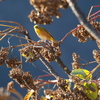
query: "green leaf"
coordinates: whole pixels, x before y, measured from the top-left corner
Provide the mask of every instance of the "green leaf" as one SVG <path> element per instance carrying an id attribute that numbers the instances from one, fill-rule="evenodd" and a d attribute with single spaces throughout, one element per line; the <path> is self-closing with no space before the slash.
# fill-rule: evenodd
<path id="1" fill-rule="evenodd" d="M 80 78 L 80 79 L 84 79 L 88 80 L 92 79 L 92 75 L 91 72 L 85 69 L 74 69 L 76 70 L 72 70 L 71 75 L 74 75 Z"/>

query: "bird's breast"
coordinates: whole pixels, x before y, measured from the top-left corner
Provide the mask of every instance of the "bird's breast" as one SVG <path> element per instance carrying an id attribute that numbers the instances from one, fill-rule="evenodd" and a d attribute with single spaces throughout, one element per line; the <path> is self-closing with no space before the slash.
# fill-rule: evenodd
<path id="1" fill-rule="evenodd" d="M 41 30 L 43 31 L 37 30 L 36 31 L 36 32 L 39 38 L 41 38 L 43 40 L 50 40 L 51 37 L 50 34 L 49 34 L 45 31 Z"/>

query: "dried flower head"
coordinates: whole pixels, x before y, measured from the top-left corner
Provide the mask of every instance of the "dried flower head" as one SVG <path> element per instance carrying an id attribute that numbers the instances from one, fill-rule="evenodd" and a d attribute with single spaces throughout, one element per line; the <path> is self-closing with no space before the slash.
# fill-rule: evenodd
<path id="1" fill-rule="evenodd" d="M 98 62 L 96 63 L 100 63 L 100 51 L 98 50 L 93 50 L 93 55 L 94 59 Z"/>
<path id="2" fill-rule="evenodd" d="M 36 90 L 38 86 L 38 84 L 36 81 L 35 83 L 32 77 L 32 74 L 31 76 L 29 72 L 25 72 L 18 68 L 13 68 L 10 72 L 9 77 L 16 81 L 20 86 L 20 87 L 24 88 L 29 89 L 29 87 L 34 90 Z"/>
<path id="3" fill-rule="evenodd" d="M 75 53 L 72 54 L 73 61 L 72 65 L 72 69 L 79 69 L 81 65 L 79 62 L 80 55 L 78 55 Z"/>
<path id="4" fill-rule="evenodd" d="M 96 41 L 97 46 L 100 50 L 100 42 Z"/>
<path id="5" fill-rule="evenodd" d="M 7 59 L 9 53 L 9 49 L 7 48 L 1 48 L 0 53 L 0 66 L 4 64 L 5 59 Z"/>
<path id="6" fill-rule="evenodd" d="M 5 63 L 6 63 L 6 66 L 10 68 L 14 68 L 18 67 L 23 63 L 16 58 L 8 58 Z"/>
<path id="7" fill-rule="evenodd" d="M 82 26 L 83 27 L 78 28 L 76 31 L 72 32 L 72 35 L 75 37 L 77 37 L 79 42 L 86 42 L 88 39 L 89 37 L 91 40 L 95 40 L 86 29 Z M 89 23 L 96 29 L 99 34 L 100 32 L 100 22 L 96 22 L 92 21 Z M 79 24 L 78 27 L 80 26 Z"/>
<path id="8" fill-rule="evenodd" d="M 4 64 L 5 60 L 1 58 L 0 61 L 0 66 L 2 66 Z"/>
<path id="9" fill-rule="evenodd" d="M 61 55 L 61 52 L 59 46 L 56 47 L 54 48 L 51 47 L 51 48 L 45 48 L 44 46 L 41 50 L 40 52 L 42 56 L 49 62 L 54 61 L 55 60 L 55 56 L 59 57 Z M 52 52 L 51 48 L 53 49 L 54 52 Z"/>
<path id="10" fill-rule="evenodd" d="M 7 59 L 9 52 L 9 48 L 1 48 L 0 53 L 0 58 Z"/>
<path id="11" fill-rule="evenodd" d="M 28 16 L 31 22 L 34 22 L 36 24 L 49 24 L 53 21 L 52 17 L 55 16 L 58 18 L 62 17 L 61 16 L 61 13 L 59 12 L 59 8 L 65 9 L 68 8 L 68 4 L 66 0 L 30 0 L 30 4 L 34 7 L 36 11 L 32 10 L 30 15 Z"/>

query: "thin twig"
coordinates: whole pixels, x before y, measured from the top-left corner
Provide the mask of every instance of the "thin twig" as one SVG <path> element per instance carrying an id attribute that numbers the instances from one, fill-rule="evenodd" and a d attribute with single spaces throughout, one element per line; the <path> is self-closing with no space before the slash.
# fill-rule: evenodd
<path id="1" fill-rule="evenodd" d="M 99 72 L 92 78 L 95 79 L 96 79 L 96 78 L 100 73 L 100 69 Z"/>
<path id="2" fill-rule="evenodd" d="M 0 26 L 3 26 L 13 28 L 17 27 L 18 30 L 19 28 L 19 26 L 14 26 L 2 24 L 0 24 Z"/>
<path id="3" fill-rule="evenodd" d="M 31 44 L 33 43 L 25 43 L 27 44 L 23 44 L 12 46 L 10 47 L 13 48 L 25 46 L 29 46 L 27 45 Z"/>
<path id="4" fill-rule="evenodd" d="M 89 21 L 90 17 L 93 7 L 92 5 L 88 14 L 87 20 Z"/>
<path id="5" fill-rule="evenodd" d="M 24 39 L 28 41 L 35 42 L 35 41 L 28 39 L 27 39 L 24 37 L 12 34 L 6 34 L 8 35 L 20 38 Z"/>
<path id="6" fill-rule="evenodd" d="M 100 64 L 98 64 L 91 72 L 92 75 L 100 66 Z"/>
<path id="7" fill-rule="evenodd" d="M 40 59 L 41 61 L 49 71 L 55 78 L 58 78 L 59 77 L 58 73 L 56 73 L 50 64 L 41 56 L 40 55 Z"/>
<path id="8" fill-rule="evenodd" d="M 90 19 L 90 21 L 94 20 L 100 17 L 100 15 L 99 15 L 95 16 L 95 17 Z"/>
<path id="9" fill-rule="evenodd" d="M 13 27 L 9 27 L 11 28 L 8 28 L 2 31 L 0 31 L 1 33 L 5 33 L 5 32 L 10 30 L 14 28 Z"/>
<path id="10" fill-rule="evenodd" d="M 0 39 L 0 41 L 4 39 L 8 34 L 17 29 L 15 28 L 17 27 L 14 28 L 8 32 L 7 32 L 3 34 L 1 35 L 3 35 Z"/>
<path id="11" fill-rule="evenodd" d="M 100 42 L 100 35 L 90 24 L 86 19 L 85 15 L 82 13 L 80 9 L 77 5 L 75 1 L 76 0 L 66 0 L 69 4 L 69 5 L 73 12 L 75 14 L 79 21 L 81 25 L 85 26 L 84 27 L 91 35 L 92 36 L 99 42 Z"/>
<path id="12" fill-rule="evenodd" d="M 50 74 L 50 73 L 34 65 L 34 63 L 31 63 L 34 67 L 42 71 L 43 72 L 44 72 L 48 74 Z"/>
<path id="13" fill-rule="evenodd" d="M 16 90 L 16 92 L 14 94 L 17 96 L 19 96 L 17 97 L 21 100 L 23 100 L 23 96 Z"/>
<path id="14" fill-rule="evenodd" d="M 92 6 L 90 9 L 89 13 L 88 14 L 88 18 L 86 19 L 88 19 L 93 16 L 99 13 L 100 13 L 100 10 L 91 15 L 92 11 L 93 8 L 96 7 L 100 7 L 100 5 L 94 5 L 96 6 Z"/>
<path id="15" fill-rule="evenodd" d="M 16 24 L 21 27 L 20 28 L 23 32 L 24 28 L 21 24 L 20 24 L 16 22 L 12 21 L 10 21 L 0 20 L 0 22 L 4 22 Z"/>
<path id="16" fill-rule="evenodd" d="M 21 70 L 24 70 L 23 61 L 23 59 L 20 51 L 20 61 L 22 62 L 21 66 Z M 20 37 L 19 41 L 21 45 L 22 43 L 22 41 Z M 24 46 L 20 47 L 23 48 L 23 47 Z"/>
<path id="17" fill-rule="evenodd" d="M 13 22 L 13 21 L 4 21 L 4 20 L 0 20 L 0 22 L 14 23 L 14 24 L 17 24 L 18 26 L 5 25 L 5 24 L 1 24 L 0 26 L 11 27 L 11 28 L 14 28 L 17 27 L 20 31 L 18 31 L 18 33 L 21 33 L 22 34 L 25 35 L 26 38 L 28 38 L 28 39 L 32 39 L 30 38 L 28 30 L 22 26 L 22 25 L 16 22 Z M 17 32 L 17 31 L 16 32 Z M 29 41 L 29 40 L 28 40 Z"/>
<path id="18" fill-rule="evenodd" d="M 92 62 L 88 62 L 85 64 L 80 64 L 83 66 L 89 65 L 90 64 L 98 62 L 96 61 L 90 61 Z"/>
<path id="19" fill-rule="evenodd" d="M 84 25 L 80 25 L 80 26 L 75 28 L 66 34 L 60 41 L 62 43 L 66 38 L 66 37 L 76 30 L 78 28 L 82 27 Z"/>

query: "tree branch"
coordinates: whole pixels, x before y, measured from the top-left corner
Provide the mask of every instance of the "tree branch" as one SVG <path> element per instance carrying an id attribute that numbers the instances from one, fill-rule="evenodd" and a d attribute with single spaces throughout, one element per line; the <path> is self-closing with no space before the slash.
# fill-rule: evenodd
<path id="1" fill-rule="evenodd" d="M 100 42 L 100 35 L 90 24 L 87 20 L 85 16 L 77 5 L 75 1 L 76 0 L 68 0 L 66 1 L 70 4 L 69 5 L 73 12 L 75 14 L 79 21 L 81 25 L 85 26 L 84 27 L 91 35 L 92 36 L 99 42 Z"/>
<path id="2" fill-rule="evenodd" d="M 40 59 L 41 61 L 49 71 L 55 78 L 58 78 L 59 77 L 58 73 L 56 73 L 50 64 L 41 56 Z"/>

